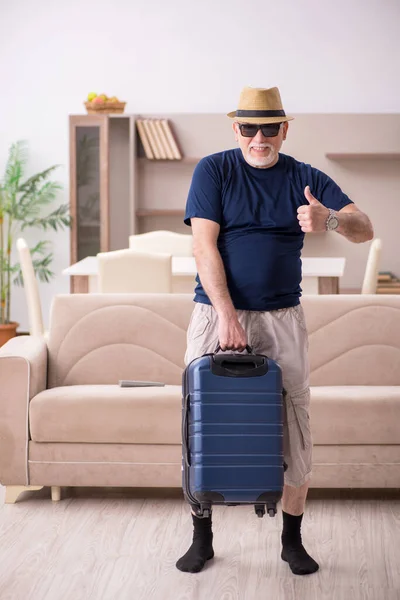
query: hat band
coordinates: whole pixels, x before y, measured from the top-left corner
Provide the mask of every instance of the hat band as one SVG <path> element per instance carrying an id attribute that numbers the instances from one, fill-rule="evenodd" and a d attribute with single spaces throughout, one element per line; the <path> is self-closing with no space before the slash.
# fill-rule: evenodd
<path id="1" fill-rule="evenodd" d="M 236 110 L 236 117 L 285 117 L 286 115 L 284 110 Z"/>

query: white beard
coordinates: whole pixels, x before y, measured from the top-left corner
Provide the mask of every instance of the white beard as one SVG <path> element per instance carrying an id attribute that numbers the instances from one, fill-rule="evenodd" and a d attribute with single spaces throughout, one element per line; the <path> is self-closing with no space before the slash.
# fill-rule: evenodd
<path id="1" fill-rule="evenodd" d="M 263 168 L 267 167 L 275 161 L 277 156 L 277 153 L 273 145 L 268 144 L 260 144 L 258 145 L 271 149 L 268 155 L 264 157 L 260 156 L 260 157 L 255 156 L 252 154 L 250 148 L 253 146 L 249 146 L 247 153 L 247 162 L 252 166 L 256 167 Z"/>

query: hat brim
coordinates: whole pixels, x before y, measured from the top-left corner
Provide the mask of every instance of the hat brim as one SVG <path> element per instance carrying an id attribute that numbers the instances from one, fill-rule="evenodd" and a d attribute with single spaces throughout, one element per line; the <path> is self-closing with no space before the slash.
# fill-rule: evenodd
<path id="1" fill-rule="evenodd" d="M 227 114 L 228 117 L 235 120 L 236 122 L 243 123 L 267 124 L 270 123 L 278 123 L 290 121 L 294 119 L 294 117 L 287 115 L 284 117 L 249 117 L 245 118 L 243 117 L 236 117 L 236 110 Z"/>

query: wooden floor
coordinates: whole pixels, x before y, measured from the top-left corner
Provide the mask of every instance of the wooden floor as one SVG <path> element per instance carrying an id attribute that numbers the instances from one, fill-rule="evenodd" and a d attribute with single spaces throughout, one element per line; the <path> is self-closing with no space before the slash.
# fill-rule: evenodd
<path id="1" fill-rule="evenodd" d="M 191 526 L 188 511 L 179 493 L 153 492 L 138 492 L 127 490 L 63 490 L 63 501 L 51 503 L 49 489 L 24 493 L 15 505 L 4 505 L 4 488 L 0 488 L 0 600 L 327 600 L 400 600 L 400 494 L 382 498 L 380 491 L 371 498 L 353 497 L 347 494 L 310 491 L 303 527 L 303 538 L 306 549 L 320 564 L 320 572 L 309 576 L 295 576 L 280 558 L 281 504 L 276 517 L 258 519 L 250 507 L 215 507 L 214 512 L 214 545 L 216 556 L 200 574 L 184 574 L 175 569 L 175 561 L 187 548 L 191 540 Z"/>

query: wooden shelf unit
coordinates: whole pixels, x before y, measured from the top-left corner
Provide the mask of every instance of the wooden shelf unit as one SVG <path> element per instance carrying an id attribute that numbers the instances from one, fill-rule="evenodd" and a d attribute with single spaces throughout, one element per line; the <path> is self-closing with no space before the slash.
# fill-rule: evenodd
<path id="1" fill-rule="evenodd" d="M 126 247 L 129 235 L 162 228 L 188 233 L 183 221 L 185 205 L 193 171 L 202 156 L 223 148 L 204 141 L 205 126 L 208 120 L 208 115 L 164 115 L 171 123 L 184 157 L 179 160 L 149 160 L 145 156 L 136 125 L 137 118 L 156 118 L 156 115 L 119 114 L 115 115 L 71 115 L 69 119 L 70 135 L 70 207 L 73 224 L 71 232 L 71 264 L 90 254 Z M 88 221 L 93 224 L 90 231 L 85 225 Z"/>

